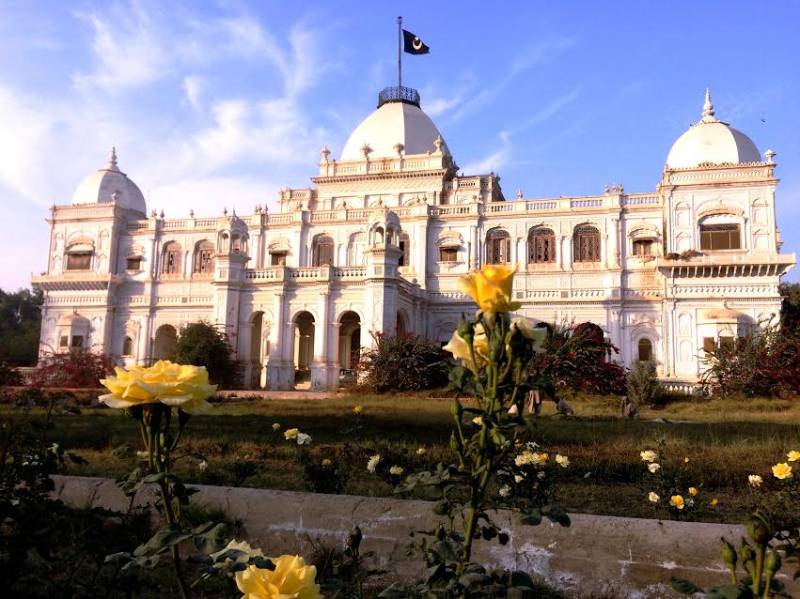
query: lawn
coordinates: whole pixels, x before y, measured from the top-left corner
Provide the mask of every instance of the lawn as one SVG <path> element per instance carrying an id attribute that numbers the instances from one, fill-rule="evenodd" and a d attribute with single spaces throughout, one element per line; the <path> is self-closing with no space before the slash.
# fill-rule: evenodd
<path id="1" fill-rule="evenodd" d="M 569 456 L 571 465 L 560 473 L 559 500 L 568 510 L 587 513 L 649 517 L 657 515 L 646 500 L 649 474 L 644 469 L 638 452 L 664 441 L 667 455 L 677 463 L 689 459 L 685 466 L 694 485 L 700 489 L 694 518 L 706 521 L 739 521 L 746 515 L 755 495 L 747 488 L 747 474 L 761 473 L 769 486 L 769 466 L 784 459 L 787 450 L 800 448 L 800 400 L 744 400 L 676 401 L 661 409 L 645 409 L 638 420 L 619 419 L 617 398 L 585 397 L 571 401 L 576 417 L 557 416 L 549 403 L 536 423 L 535 438 L 544 448 Z M 212 415 L 192 417 L 182 447 L 184 455 L 175 469 L 192 482 L 296 490 L 308 488 L 294 447 L 272 426 L 295 427 L 313 436 L 312 453 L 317 461 L 341 454 L 345 442 L 351 445 L 353 458 L 341 467 L 352 471 L 344 492 L 365 495 L 391 495 L 392 487 L 366 472 L 366 460 L 373 452 L 407 452 L 407 463 L 420 466 L 449 458 L 450 400 L 403 395 L 375 396 L 360 395 L 326 400 L 289 400 L 237 399 L 218 402 Z M 80 414 L 57 413 L 49 436 L 68 450 L 86 459 L 89 463 L 70 465 L 71 474 L 116 477 L 131 471 L 140 439 L 134 423 L 120 411 L 101 408 L 82 408 Z M 23 411 L 4 405 L 2 414 L 16 416 Z M 357 417 L 352 409 L 355 404 L 363 405 L 363 413 Z M 424 457 L 415 455 L 419 447 L 427 448 Z M 712 498 L 719 499 L 715 508 L 708 505 Z M 42 410 L 33 410 L 34 417 L 42 418 Z"/>

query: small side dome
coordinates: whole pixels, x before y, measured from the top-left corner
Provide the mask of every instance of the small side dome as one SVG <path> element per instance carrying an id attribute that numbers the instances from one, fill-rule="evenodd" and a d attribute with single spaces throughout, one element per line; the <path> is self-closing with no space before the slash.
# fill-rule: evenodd
<path id="1" fill-rule="evenodd" d="M 748 136 L 715 117 L 710 91 L 706 89 L 706 96 L 701 120 L 690 127 L 673 145 L 667 157 L 667 168 L 691 168 L 707 164 L 739 164 L 762 161 L 757 147 Z"/>
<path id="2" fill-rule="evenodd" d="M 380 103 L 377 109 L 360 123 L 349 137 L 340 158 L 343 161 L 353 161 L 364 160 L 366 153 L 371 159 L 395 157 L 401 152 L 407 155 L 423 154 L 439 151 L 449 155 L 449 150 L 438 129 L 429 116 L 422 111 L 419 105 L 419 94 L 411 88 L 387 88 L 379 95 Z"/>
<path id="3" fill-rule="evenodd" d="M 146 205 L 144 197 L 137 185 L 118 169 L 115 148 L 112 148 L 108 165 L 87 176 L 78 186 L 73 196 L 72 204 L 90 204 L 113 203 L 124 208 L 146 214 Z"/>

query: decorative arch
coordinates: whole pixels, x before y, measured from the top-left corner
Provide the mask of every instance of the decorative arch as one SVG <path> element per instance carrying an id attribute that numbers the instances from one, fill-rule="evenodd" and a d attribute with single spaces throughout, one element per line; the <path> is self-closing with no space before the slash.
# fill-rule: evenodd
<path id="1" fill-rule="evenodd" d="M 215 245 L 210 241 L 205 239 L 196 243 L 194 248 L 193 273 L 201 275 L 212 275 L 214 270 L 214 263 Z"/>
<path id="2" fill-rule="evenodd" d="M 65 270 L 91 270 L 95 251 L 94 241 L 90 238 L 80 234 L 71 236 L 65 245 L 64 258 L 64 266 Z"/>
<path id="3" fill-rule="evenodd" d="M 600 262 L 601 258 L 600 230 L 592 224 L 582 224 L 575 227 L 573 234 L 573 258 L 574 262 L 585 263 L 591 263 Z"/>
<path id="4" fill-rule="evenodd" d="M 534 226 L 529 230 L 528 239 L 528 264 L 554 263 L 556 259 L 556 245 L 555 234 L 552 228 L 544 226 Z"/>
<path id="5" fill-rule="evenodd" d="M 177 341 L 177 331 L 176 327 L 170 324 L 163 324 L 157 328 L 154 339 L 153 348 L 153 358 L 156 360 L 170 359 L 173 355 Z"/>
<path id="6" fill-rule="evenodd" d="M 362 266 L 365 262 L 365 258 L 364 251 L 367 246 L 367 238 L 364 232 L 359 231 L 351 234 L 349 237 L 347 251 L 347 262 L 348 266 Z"/>
<path id="7" fill-rule="evenodd" d="M 182 248 L 179 242 L 175 241 L 170 241 L 164 244 L 162 252 L 162 264 L 161 271 L 162 275 L 173 276 L 179 276 L 182 272 Z"/>
<path id="8" fill-rule="evenodd" d="M 315 236 L 312 242 L 312 266 L 334 265 L 334 250 L 335 246 L 333 237 L 326 233 L 322 233 Z"/>
<path id="9" fill-rule="evenodd" d="M 496 227 L 489 230 L 486 235 L 486 262 L 489 264 L 508 264 L 511 260 L 511 238 L 510 233 L 501 227 Z"/>
<path id="10" fill-rule="evenodd" d="M 736 250 L 743 248 L 743 221 L 742 216 L 727 212 L 706 212 L 698 221 L 700 244 L 700 249 L 705 251 Z"/>

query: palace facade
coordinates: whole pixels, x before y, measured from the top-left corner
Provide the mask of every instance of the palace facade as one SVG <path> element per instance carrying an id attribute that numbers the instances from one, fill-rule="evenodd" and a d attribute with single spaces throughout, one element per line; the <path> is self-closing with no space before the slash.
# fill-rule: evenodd
<path id="1" fill-rule="evenodd" d="M 434 122 L 422 111 L 416 90 L 396 87 L 381 91 L 377 109 L 355 128 L 337 158 L 325 147 L 310 188 L 281 190 L 276 212 L 259 206 L 250 214 L 227 213 L 214 217 L 166 218 L 148 210 L 142 192 L 119 168 L 114 150 L 107 165 L 82 181 L 69 204 L 51 208 L 49 258 L 46 272 L 31 281 L 45 293 L 40 346 L 42 354 L 82 347 L 105 353 L 124 365 L 148 363 L 169 355 L 182 326 L 202 319 L 223 326 L 243 368 L 246 386 L 287 389 L 307 380 L 312 388 L 334 388 L 375 333 L 409 332 L 445 343 L 462 315 L 476 306 L 457 289 L 457 277 L 488 263 L 516 264 L 514 298 L 523 304 L 518 313 L 544 322 L 595 322 L 619 349 L 618 361 L 653 360 L 662 379 L 675 386 L 691 385 L 700 375 L 704 350 L 728 342 L 779 316 L 779 277 L 795 264 L 795 254 L 782 254 L 776 216 L 774 151 L 762 155 L 747 136 L 717 118 L 708 91 L 700 119 L 673 144 L 655 191 L 631 194 L 617 184 L 592 197 L 506 198 L 496 174 L 463 175 Z"/>

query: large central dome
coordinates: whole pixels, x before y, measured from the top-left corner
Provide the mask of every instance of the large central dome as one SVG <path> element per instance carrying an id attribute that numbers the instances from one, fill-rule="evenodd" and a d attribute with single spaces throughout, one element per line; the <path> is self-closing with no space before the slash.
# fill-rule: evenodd
<path id="1" fill-rule="evenodd" d="M 748 136 L 716 118 L 710 94 L 707 89 L 702 119 L 690 127 L 673 145 L 667 157 L 667 166 L 671 168 L 691 168 L 707 164 L 736 164 L 760 162 L 760 154 L 754 143 Z"/>
<path id="2" fill-rule="evenodd" d="M 385 99 L 387 91 L 406 90 L 408 88 L 389 88 L 381 93 L 381 103 L 377 109 L 359 124 L 349 137 L 339 160 L 346 161 L 364 160 L 364 150 L 368 150 L 370 159 L 392 157 L 398 156 L 398 144 L 402 144 L 402 150 L 406 155 L 423 154 L 436 151 L 437 141 L 441 139 L 441 135 L 435 124 L 420 108 L 418 102 L 418 95 L 414 91 L 416 102 L 396 93 Z M 450 154 L 447 145 L 441 141 L 441 151 L 446 154 Z"/>

